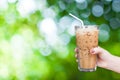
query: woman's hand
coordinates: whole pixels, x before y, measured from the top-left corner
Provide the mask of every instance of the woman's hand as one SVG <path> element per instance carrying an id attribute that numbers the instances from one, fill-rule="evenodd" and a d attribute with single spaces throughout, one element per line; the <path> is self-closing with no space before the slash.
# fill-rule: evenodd
<path id="1" fill-rule="evenodd" d="M 92 54 L 97 54 L 97 66 L 111 70 L 115 71 L 116 72 L 120 73 L 120 57 L 114 56 L 109 53 L 109 52 L 104 49 L 100 47 L 96 47 L 90 50 L 91 55 Z M 78 48 L 75 48 L 75 52 L 76 52 L 75 56 L 77 59 L 76 61 L 78 62 L 78 55 L 79 51 L 78 53 Z"/>

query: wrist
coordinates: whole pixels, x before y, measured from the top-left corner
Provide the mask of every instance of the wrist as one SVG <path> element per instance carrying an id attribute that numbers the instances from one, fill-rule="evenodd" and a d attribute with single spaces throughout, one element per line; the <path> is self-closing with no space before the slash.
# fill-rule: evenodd
<path id="1" fill-rule="evenodd" d="M 112 55 L 110 55 L 106 61 L 106 67 L 107 69 L 111 69 L 111 65 L 113 65 L 114 60 L 114 56 Z"/>
<path id="2" fill-rule="evenodd" d="M 120 73 L 120 67 L 119 69 L 120 65 L 120 58 L 116 56 L 112 55 L 110 55 L 109 59 L 106 61 L 107 65 L 106 64 L 106 69 L 107 69 Z"/>
<path id="3" fill-rule="evenodd" d="M 113 56 L 111 54 L 106 56 L 108 56 L 106 59 L 102 60 L 99 66 L 100 67 L 107 69 L 109 69 L 110 66 L 108 65 L 111 65 L 112 60 L 110 60 L 114 58 L 112 58 Z"/>

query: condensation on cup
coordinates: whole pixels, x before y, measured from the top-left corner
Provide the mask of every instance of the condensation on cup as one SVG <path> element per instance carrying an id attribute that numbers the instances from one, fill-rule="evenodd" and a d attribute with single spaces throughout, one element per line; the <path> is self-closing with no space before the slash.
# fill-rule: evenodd
<path id="1" fill-rule="evenodd" d="M 90 49 L 91 49 L 98 46 L 98 33 L 99 31 L 97 27 L 99 26 L 95 25 L 84 25 L 84 28 L 83 26 L 79 27 L 81 26 L 75 26 L 76 40 L 76 44 L 79 52 L 78 55 L 78 68 L 80 71 L 89 72 L 96 71 L 96 69 L 97 55 L 95 54 L 90 54 Z"/>

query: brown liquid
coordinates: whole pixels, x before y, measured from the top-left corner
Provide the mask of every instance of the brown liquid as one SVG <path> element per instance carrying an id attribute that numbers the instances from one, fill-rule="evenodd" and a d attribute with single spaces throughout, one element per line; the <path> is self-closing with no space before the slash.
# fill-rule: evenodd
<path id="1" fill-rule="evenodd" d="M 77 46 L 79 49 L 79 56 L 78 54 L 79 58 L 79 67 L 83 69 L 91 69 L 96 67 L 97 56 L 94 54 L 90 54 L 90 49 L 91 49 L 98 46 L 98 30 L 95 28 L 91 29 L 93 28 L 87 28 L 83 29 L 79 28 L 76 30 L 76 40 Z"/>

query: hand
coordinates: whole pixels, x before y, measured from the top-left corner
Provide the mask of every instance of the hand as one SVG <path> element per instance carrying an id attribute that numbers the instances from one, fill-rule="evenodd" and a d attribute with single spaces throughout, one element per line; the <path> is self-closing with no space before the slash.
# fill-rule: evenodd
<path id="1" fill-rule="evenodd" d="M 111 58 L 112 55 L 107 51 L 102 48 L 98 47 L 91 49 L 90 52 L 92 54 L 97 54 L 97 58 L 98 56 L 97 61 L 97 66 L 104 68 L 106 68 L 108 63 L 107 63 Z M 78 48 L 75 49 L 76 54 L 75 57 L 78 58 L 78 52 Z M 78 59 L 76 60 L 78 63 Z"/>
<path id="2" fill-rule="evenodd" d="M 100 47 L 97 47 L 90 50 L 91 55 L 92 54 L 97 54 L 97 66 L 110 70 L 114 71 L 115 72 L 120 73 L 120 57 L 112 55 L 107 51 Z M 78 58 L 78 48 L 75 49 L 76 54 L 75 57 Z M 79 61 L 77 60 L 76 60 L 77 62 Z"/>

